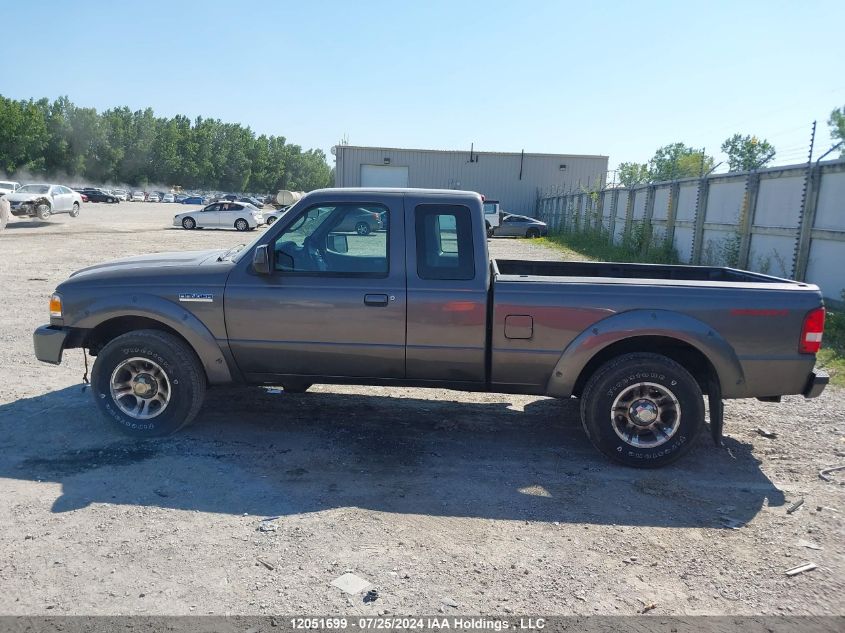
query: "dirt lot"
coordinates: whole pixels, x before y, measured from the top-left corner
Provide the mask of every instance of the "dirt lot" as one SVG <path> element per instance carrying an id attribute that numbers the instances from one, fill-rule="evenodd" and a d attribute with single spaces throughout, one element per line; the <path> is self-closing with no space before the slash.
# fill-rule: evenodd
<path id="1" fill-rule="evenodd" d="M 109 258 L 157 251 L 230 246 L 246 240 L 234 231 L 185 231 L 168 227 L 181 205 L 125 203 L 115 206 L 87 204 L 78 220 L 61 215 L 46 223 L 12 222 L 0 236 L 0 499 L 0 614 L 436 613 L 633 614 L 654 603 L 652 614 L 845 614 L 845 471 L 828 483 L 817 476 L 821 468 L 845 464 L 845 391 L 829 390 L 816 401 L 791 396 L 781 405 L 744 401 L 727 403 L 725 448 L 717 449 L 706 436 L 680 465 L 657 471 L 636 471 L 609 464 L 591 448 L 580 428 L 575 401 L 429 390 L 316 386 L 305 395 L 270 394 L 258 389 L 212 391 L 195 425 L 173 438 L 136 444 L 105 430 L 80 382 L 83 372 L 81 351 L 73 349 L 59 368 L 40 364 L 32 357 L 31 330 L 47 320 L 47 297 L 72 270 Z M 348 569 L 372 583 L 379 593 L 374 603 L 344 594 L 329 583 Z M 495 256 L 557 258 L 558 254 L 521 239 L 492 241 Z M 810 560 L 819 567 L 789 578 L 784 571 Z M 773 440 L 756 433 L 758 426 L 777 432 Z M 791 514 L 787 507 L 803 498 L 804 504 Z"/>

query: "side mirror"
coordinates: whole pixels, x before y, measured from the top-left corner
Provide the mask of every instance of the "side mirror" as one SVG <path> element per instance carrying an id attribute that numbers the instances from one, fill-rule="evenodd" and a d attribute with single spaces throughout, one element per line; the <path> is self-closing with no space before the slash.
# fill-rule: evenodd
<path id="1" fill-rule="evenodd" d="M 338 234 L 329 234 L 327 237 L 327 249 L 337 253 L 343 254 L 348 253 L 348 240 L 346 235 Z"/>
<path id="2" fill-rule="evenodd" d="M 270 274 L 270 259 L 267 245 L 260 245 L 256 247 L 253 257 L 252 267 L 255 272 L 259 274 Z"/>

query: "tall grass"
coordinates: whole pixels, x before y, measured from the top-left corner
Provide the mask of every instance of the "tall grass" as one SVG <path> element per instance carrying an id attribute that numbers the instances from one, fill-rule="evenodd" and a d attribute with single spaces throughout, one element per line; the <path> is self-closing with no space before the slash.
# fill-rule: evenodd
<path id="1" fill-rule="evenodd" d="M 828 308 L 823 339 L 823 348 L 818 355 L 818 364 L 830 373 L 832 385 L 845 386 L 845 311 L 834 308 Z M 843 292 L 842 300 L 845 300 L 845 292 Z"/>
<path id="2" fill-rule="evenodd" d="M 648 225 L 642 222 L 634 222 L 629 230 L 623 234 L 621 241 L 617 244 L 613 244 L 609 231 L 603 228 L 580 231 L 553 233 L 543 239 L 549 245 L 563 249 L 574 251 L 590 259 L 602 261 L 654 263 L 665 264 L 675 264 L 680 262 L 677 252 L 669 241 L 656 236 Z"/>

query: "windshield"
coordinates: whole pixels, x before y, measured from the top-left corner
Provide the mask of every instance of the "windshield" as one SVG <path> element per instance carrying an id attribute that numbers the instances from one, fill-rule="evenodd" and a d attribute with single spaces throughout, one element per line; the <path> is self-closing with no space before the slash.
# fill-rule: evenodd
<path id="1" fill-rule="evenodd" d="M 49 185 L 25 185 L 18 189 L 16 193 L 26 193 L 47 194 L 49 191 Z"/>
<path id="2" fill-rule="evenodd" d="M 0 181 L 0 188 L 9 189 L 14 189 L 16 183 L 4 181 Z"/>

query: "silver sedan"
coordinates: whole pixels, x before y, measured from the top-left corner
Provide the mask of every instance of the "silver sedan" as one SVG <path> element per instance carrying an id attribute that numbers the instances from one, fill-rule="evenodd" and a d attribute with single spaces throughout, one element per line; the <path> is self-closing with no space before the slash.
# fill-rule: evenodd
<path id="1" fill-rule="evenodd" d="M 503 217 L 500 226 L 494 228 L 493 233 L 496 236 L 514 236 L 532 238 L 536 238 L 542 236 L 546 236 L 548 232 L 547 224 L 539 220 L 525 216 L 508 214 Z"/>

